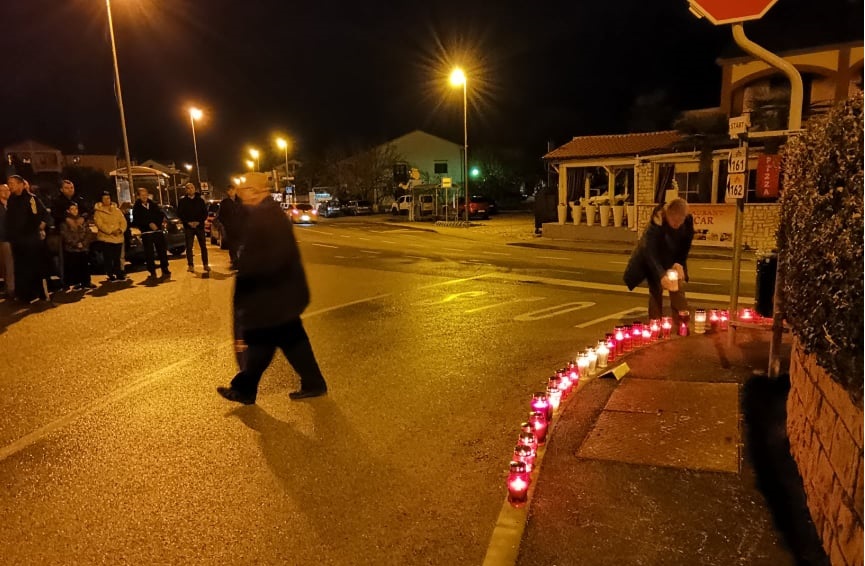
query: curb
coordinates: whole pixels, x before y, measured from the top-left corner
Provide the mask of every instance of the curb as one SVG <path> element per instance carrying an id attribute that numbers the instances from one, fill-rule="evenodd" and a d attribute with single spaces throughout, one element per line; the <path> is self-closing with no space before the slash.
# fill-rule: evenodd
<path id="1" fill-rule="evenodd" d="M 594 249 L 587 247 L 581 247 L 530 242 L 510 242 L 505 245 L 540 249 L 544 249 L 564 251 L 571 251 L 589 253 L 610 253 L 615 254 L 630 255 L 632 251 L 632 247 L 623 248 L 621 247 L 612 248 Z M 693 259 L 732 260 L 732 252 L 728 254 L 692 248 L 688 256 L 690 260 Z M 588 246 L 597 243 L 597 241 L 591 240 L 580 240 L 576 241 L 564 240 L 558 240 L 562 242 L 573 242 L 576 244 Z M 742 260 L 747 261 L 757 261 L 752 252 L 743 252 Z"/>

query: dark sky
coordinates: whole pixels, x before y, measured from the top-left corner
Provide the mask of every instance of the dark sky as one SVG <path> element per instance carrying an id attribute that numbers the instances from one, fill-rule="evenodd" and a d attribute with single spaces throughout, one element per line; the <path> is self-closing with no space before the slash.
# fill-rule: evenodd
<path id="1" fill-rule="evenodd" d="M 685 0 L 659 0 L 447 2 L 287 2 L 283 0 L 112 0 L 130 145 L 134 159 L 193 161 L 193 150 L 186 106 L 192 102 L 205 109 L 207 117 L 197 128 L 202 165 L 208 165 L 217 184 L 231 171 L 242 169 L 242 151 L 251 143 L 277 157 L 271 142 L 274 132 L 286 132 L 295 142 L 294 154 L 304 161 L 335 147 L 349 148 L 381 142 L 418 128 L 460 142 L 462 135 L 462 93 L 448 86 L 447 75 L 454 63 L 463 65 L 469 77 L 469 143 L 471 148 L 514 149 L 535 160 L 545 152 L 546 139 L 560 144 L 574 135 L 627 132 L 630 128 L 663 127 L 669 111 L 718 105 L 720 70 L 715 61 L 731 42 L 730 27 L 717 28 L 690 15 Z M 0 144 L 31 138 L 71 151 L 80 143 L 86 152 L 122 153 L 104 1 L 96 0 L 0 1 L 5 66 Z M 862 0 L 780 0 L 760 24 L 746 24 L 746 31 L 774 30 L 775 35 L 794 35 L 790 22 L 806 22 L 831 42 L 862 36 Z"/>

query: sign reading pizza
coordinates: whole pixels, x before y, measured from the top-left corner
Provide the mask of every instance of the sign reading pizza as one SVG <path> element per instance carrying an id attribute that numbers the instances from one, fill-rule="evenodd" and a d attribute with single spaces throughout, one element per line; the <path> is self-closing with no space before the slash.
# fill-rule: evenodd
<path id="1" fill-rule="evenodd" d="M 691 10 L 696 16 L 705 17 L 715 25 L 730 24 L 760 19 L 778 0 L 689 0 Z"/>

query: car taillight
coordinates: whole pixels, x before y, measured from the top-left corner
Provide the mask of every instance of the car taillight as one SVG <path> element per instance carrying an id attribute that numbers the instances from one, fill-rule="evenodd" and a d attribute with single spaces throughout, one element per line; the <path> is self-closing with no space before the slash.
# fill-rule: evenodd
<path id="1" fill-rule="evenodd" d="M 314 215 L 317 215 L 317 211 L 315 210 L 314 210 L 310 212 Z"/>
<path id="2" fill-rule="evenodd" d="M 296 209 L 295 209 L 291 212 L 296 215 L 297 214 L 299 214 L 299 211 Z"/>

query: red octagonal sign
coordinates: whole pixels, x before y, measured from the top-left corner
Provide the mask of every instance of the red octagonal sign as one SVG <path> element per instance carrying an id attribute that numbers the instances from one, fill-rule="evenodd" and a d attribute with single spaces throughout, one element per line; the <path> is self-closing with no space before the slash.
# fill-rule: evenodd
<path id="1" fill-rule="evenodd" d="M 700 16 L 704 16 L 716 25 L 760 19 L 778 0 L 689 0 L 692 10 Z"/>

